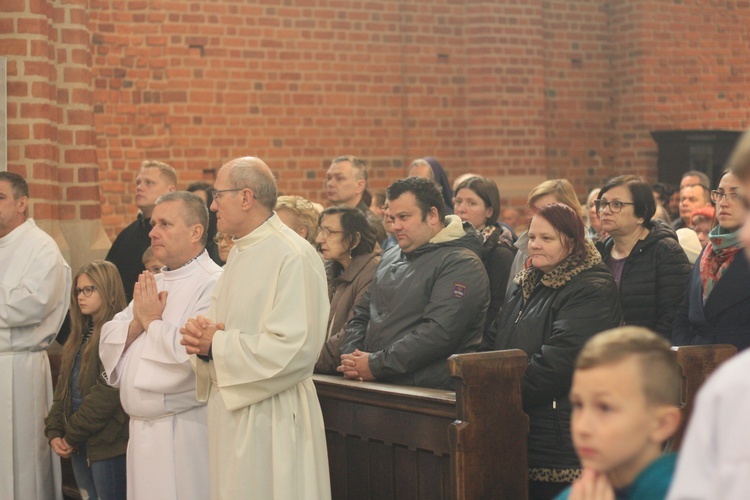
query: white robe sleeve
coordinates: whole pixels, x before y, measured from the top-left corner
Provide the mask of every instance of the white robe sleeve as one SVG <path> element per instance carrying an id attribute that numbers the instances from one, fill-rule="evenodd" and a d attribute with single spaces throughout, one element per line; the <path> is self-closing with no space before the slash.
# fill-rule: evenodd
<path id="1" fill-rule="evenodd" d="M 120 387 L 122 365 L 129 326 L 133 318 L 133 303 L 131 302 L 126 309 L 115 315 L 113 319 L 103 325 L 100 336 L 99 354 L 104 367 L 106 377 L 109 384 L 115 387 Z"/>
<path id="2" fill-rule="evenodd" d="M 233 410 L 251 405 L 281 392 L 295 385 L 311 375 L 314 363 L 318 356 L 325 333 L 325 321 L 320 329 L 315 318 L 323 316 L 323 321 L 327 320 L 328 310 L 318 310 L 318 299 L 321 295 L 327 298 L 325 289 L 317 286 L 319 281 L 325 285 L 324 281 L 315 279 L 314 271 L 304 258 L 297 256 L 281 263 L 275 284 L 266 282 L 273 300 L 266 305 L 251 305 L 264 320 L 257 331 L 234 329 L 216 332 L 212 342 L 212 352 L 217 381 L 227 408 Z M 308 335 L 319 336 L 321 341 L 308 339 Z M 243 293 L 240 289 L 231 293 Z"/>
<path id="3" fill-rule="evenodd" d="M 60 306 L 60 297 L 68 297 L 70 285 L 70 269 L 61 262 L 55 248 L 45 245 L 38 249 L 34 254 L 25 256 L 29 261 L 17 264 L 29 267 L 23 274 L 19 282 L 4 282 L 0 283 L 0 317 L 0 328 L 17 328 L 38 325 L 56 309 Z M 67 308 L 62 311 L 63 317 Z"/>

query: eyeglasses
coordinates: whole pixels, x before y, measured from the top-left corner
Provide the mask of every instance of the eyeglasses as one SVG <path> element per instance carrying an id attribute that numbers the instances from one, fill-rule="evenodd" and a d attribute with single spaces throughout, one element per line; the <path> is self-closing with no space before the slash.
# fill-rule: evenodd
<path id="1" fill-rule="evenodd" d="M 711 200 L 716 204 L 720 203 L 722 199 L 726 197 L 729 200 L 735 202 L 739 200 L 742 195 L 738 192 L 734 191 L 726 192 L 718 190 L 713 190 L 715 191 L 711 191 Z"/>
<path id="2" fill-rule="evenodd" d="M 232 243 L 233 237 L 232 235 L 226 235 L 219 233 L 217 233 L 214 237 L 213 239 L 216 244 L 220 244 L 222 241 L 226 241 L 228 243 Z"/>
<path id="3" fill-rule="evenodd" d="M 97 288 L 96 286 L 86 286 L 82 288 L 75 288 L 74 291 L 74 297 L 78 297 L 82 292 L 85 297 L 90 297 Z"/>
<path id="4" fill-rule="evenodd" d="M 209 191 L 212 197 L 212 198 L 217 200 L 221 198 L 222 197 L 218 196 L 220 193 L 231 192 L 241 191 L 246 188 L 236 188 L 217 190 L 212 188 Z"/>
<path id="5" fill-rule="evenodd" d="M 635 205 L 635 203 L 629 202 L 613 201 L 599 200 L 595 200 L 594 204 L 598 213 L 608 207 L 612 213 L 619 213 L 625 205 Z"/>
<path id="6" fill-rule="evenodd" d="M 343 230 L 339 231 L 328 229 L 330 228 L 322 227 L 322 225 L 319 229 L 319 234 L 321 234 L 324 238 L 328 238 L 332 234 L 341 234 L 344 232 Z"/>

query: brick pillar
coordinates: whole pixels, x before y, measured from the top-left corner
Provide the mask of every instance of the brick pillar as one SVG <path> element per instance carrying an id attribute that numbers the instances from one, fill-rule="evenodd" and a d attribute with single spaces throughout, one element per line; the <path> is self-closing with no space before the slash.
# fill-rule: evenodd
<path id="1" fill-rule="evenodd" d="M 31 198 L 30 214 L 38 224 L 53 236 L 74 270 L 93 259 L 103 257 L 110 244 L 102 228 L 93 118 L 88 19 L 88 0 L 3 0 L 0 6 L 0 54 L 8 58 L 8 169 L 24 176 L 29 183 Z"/>

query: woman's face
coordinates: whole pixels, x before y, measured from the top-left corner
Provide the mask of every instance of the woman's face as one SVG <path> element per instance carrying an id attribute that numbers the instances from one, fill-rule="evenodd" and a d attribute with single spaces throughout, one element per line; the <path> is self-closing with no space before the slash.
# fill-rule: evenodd
<path id="1" fill-rule="evenodd" d="M 348 259 L 350 251 L 343 243 L 343 230 L 340 219 L 340 214 L 330 214 L 324 216 L 321 220 L 319 226 L 319 231 L 315 241 L 319 244 L 320 252 L 326 260 L 335 260 L 341 262 Z"/>
<path id="2" fill-rule="evenodd" d="M 599 191 L 595 189 L 589 196 L 587 202 L 587 206 L 589 214 L 589 224 L 597 233 L 601 231 L 601 222 L 599 217 L 597 213 L 596 206 L 594 202 L 598 195 Z"/>
<path id="3" fill-rule="evenodd" d="M 233 239 L 231 235 L 225 235 L 221 233 L 217 233 L 216 239 L 220 258 L 223 262 L 227 262 L 228 257 L 230 250 L 234 247 L 234 243 Z"/>
<path id="4" fill-rule="evenodd" d="M 488 207 L 480 197 L 471 188 L 463 188 L 458 191 L 454 200 L 454 213 L 461 218 L 462 221 L 471 223 L 476 229 L 480 230 L 484 228 L 489 217 L 491 217 L 493 211 L 491 206 Z"/>
<path id="5" fill-rule="evenodd" d="M 544 218 L 536 214 L 532 219 L 528 233 L 528 249 L 532 265 L 543 272 L 547 273 L 555 269 L 570 253 L 570 248 L 551 224 Z"/>
<path id="6" fill-rule="evenodd" d="M 598 214 L 601 222 L 601 229 L 614 237 L 631 235 L 643 226 L 638 222 L 643 220 L 635 216 L 632 196 L 629 189 L 626 185 L 612 187 L 600 197 L 603 202 L 618 202 L 625 203 L 619 212 L 615 213 L 612 209 L 611 205 L 600 210 Z"/>
<path id="7" fill-rule="evenodd" d="M 77 295 L 77 301 L 82 314 L 90 316 L 98 312 L 102 305 L 102 299 L 101 292 L 97 289 L 91 289 L 95 286 L 93 282 L 87 274 L 81 274 L 77 279 L 76 283 Z M 90 296 L 85 295 L 90 292 Z"/>
<path id="8" fill-rule="evenodd" d="M 719 225 L 724 229 L 733 232 L 740 228 L 743 224 L 746 218 L 747 210 L 744 204 L 742 191 L 740 182 L 734 174 L 729 173 L 724 175 L 721 180 L 717 192 L 724 194 L 719 201 L 715 203 L 716 212 Z M 736 193 L 737 199 L 731 199 L 732 193 Z"/>

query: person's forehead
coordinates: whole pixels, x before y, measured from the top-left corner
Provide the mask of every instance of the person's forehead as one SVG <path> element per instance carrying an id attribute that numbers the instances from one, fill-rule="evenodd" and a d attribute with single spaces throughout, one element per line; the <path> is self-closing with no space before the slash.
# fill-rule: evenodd
<path id="1" fill-rule="evenodd" d="M 170 201 L 166 202 L 160 203 L 155 206 L 152 215 L 152 219 L 156 220 L 159 219 L 171 220 L 179 217 L 181 221 L 180 213 L 181 215 L 181 202 L 177 201 Z"/>
<path id="2" fill-rule="evenodd" d="M 700 195 L 703 189 L 701 186 L 697 185 L 693 185 L 691 186 L 686 186 L 686 187 L 682 189 L 682 195 L 687 196 L 696 196 Z"/>
<path id="3" fill-rule="evenodd" d="M 403 192 L 399 197 L 388 201 L 389 209 L 392 213 L 408 211 L 414 210 L 418 209 L 417 200 L 414 194 L 410 192 Z"/>
<path id="4" fill-rule="evenodd" d="M 333 174 L 337 174 L 346 176 L 353 175 L 353 166 L 351 162 L 347 160 L 338 162 L 332 163 L 329 169 L 329 173 Z"/>
<path id="5" fill-rule="evenodd" d="M 0 180 L 0 192 L 5 193 L 3 194 L 8 194 L 12 193 L 12 186 L 10 182 L 4 180 Z"/>
<path id="6" fill-rule="evenodd" d="M 148 178 L 153 180 L 161 177 L 161 170 L 157 167 L 145 167 L 138 173 L 138 178 Z"/>

